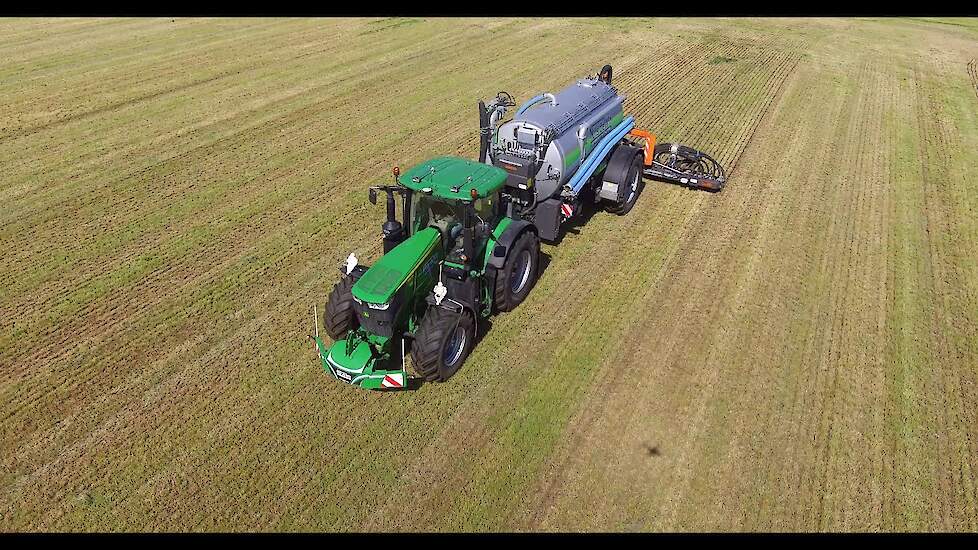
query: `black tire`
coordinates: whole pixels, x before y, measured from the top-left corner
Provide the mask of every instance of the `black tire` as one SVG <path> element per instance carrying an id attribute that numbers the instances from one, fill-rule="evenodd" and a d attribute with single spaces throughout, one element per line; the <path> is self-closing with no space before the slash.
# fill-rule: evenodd
<path id="1" fill-rule="evenodd" d="M 509 251 L 502 269 L 497 270 L 495 283 L 494 302 L 497 310 L 503 312 L 511 311 L 519 305 L 527 296 L 537 280 L 538 273 L 540 248 L 538 236 L 530 231 L 526 231 L 517 240 L 513 247 Z"/>
<path id="2" fill-rule="evenodd" d="M 436 306 L 430 306 L 425 313 L 418 329 L 411 347 L 412 364 L 415 372 L 427 382 L 444 382 L 457 372 L 471 351 L 475 338 L 475 321 L 470 311 L 464 310 L 461 314 Z"/>
<path id="3" fill-rule="evenodd" d="M 355 329 L 358 325 L 352 293 L 353 279 L 349 277 L 343 277 L 334 287 L 328 298 L 324 311 L 323 318 L 324 324 L 327 334 L 335 341 L 345 337 L 348 331 Z"/>
<path id="4" fill-rule="evenodd" d="M 635 154 L 631 162 L 626 178 L 625 183 L 630 189 L 626 190 L 623 202 L 616 204 L 610 204 L 605 207 L 605 211 L 618 215 L 625 215 L 633 208 L 644 188 L 643 169 L 643 158 L 641 154 Z"/>

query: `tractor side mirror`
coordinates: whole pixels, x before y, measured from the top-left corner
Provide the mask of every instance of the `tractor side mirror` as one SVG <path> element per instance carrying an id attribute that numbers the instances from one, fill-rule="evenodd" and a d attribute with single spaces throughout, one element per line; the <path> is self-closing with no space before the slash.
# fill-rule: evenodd
<path id="1" fill-rule="evenodd" d="M 376 205 L 377 198 L 377 194 L 376 189 L 372 188 L 370 188 L 368 192 L 368 199 L 369 201 L 372 205 Z"/>

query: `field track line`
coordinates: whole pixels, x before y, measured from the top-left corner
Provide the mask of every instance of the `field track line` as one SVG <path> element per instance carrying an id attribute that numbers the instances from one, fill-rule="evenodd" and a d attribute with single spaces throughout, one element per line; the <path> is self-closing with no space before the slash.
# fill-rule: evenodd
<path id="1" fill-rule="evenodd" d="M 177 86 L 161 90 L 144 95 L 131 98 L 99 107 L 92 110 L 76 113 L 23 130 L 11 132 L 0 136 L 0 144 L 12 139 L 29 136 L 34 133 L 73 122 L 84 120 L 120 109 L 153 100 L 166 95 L 182 92 L 220 80 L 239 73 L 245 70 L 250 70 L 256 67 L 250 67 L 246 69 L 233 69 L 205 78 L 181 84 Z"/>
<path id="2" fill-rule="evenodd" d="M 787 495 L 796 492 L 804 477 L 800 466 L 806 463 L 803 452 L 806 447 L 798 442 L 805 441 L 810 447 L 812 439 L 798 421 L 787 423 L 796 426 L 798 430 L 786 428 L 785 419 L 805 418 L 806 414 L 804 383 L 811 370 L 797 366 L 778 376 L 779 383 L 785 385 L 782 393 L 783 409 L 770 408 L 760 425 L 761 449 L 768 448 L 775 453 L 791 453 L 779 461 L 776 454 L 766 465 L 754 469 L 762 487 L 771 489 L 758 493 L 753 515 L 748 517 L 748 524 L 763 529 L 775 529 L 785 524 L 786 510 L 791 503 Z M 797 247 L 803 247 L 811 251 L 812 258 L 824 255 L 825 242 L 812 236 L 808 229 L 826 219 L 824 212 L 824 192 L 818 182 L 830 172 L 830 163 L 826 162 L 833 142 L 831 128 L 842 107 L 841 102 L 827 104 L 827 111 L 833 115 L 813 119 L 813 112 L 801 113 L 794 123 L 808 130 L 810 136 L 817 136 L 814 145 L 810 137 L 799 137 L 787 157 L 795 159 L 796 166 L 787 173 L 797 173 L 799 163 L 806 164 L 806 152 L 817 151 L 818 156 L 810 160 L 811 165 L 820 168 L 817 172 L 788 183 L 794 187 L 791 213 L 785 213 L 785 219 L 790 221 L 784 230 L 800 234 L 801 242 L 781 241 L 779 253 L 791 258 Z M 785 364 L 794 365 L 804 362 L 804 347 L 810 346 L 815 334 L 814 323 L 809 322 L 807 314 L 803 311 L 797 313 L 790 326 L 785 328 L 790 339 L 791 351 L 786 352 Z M 805 255 L 795 261 L 795 274 L 809 271 L 810 260 Z M 796 87 L 802 90 L 810 86 L 811 72 L 799 72 Z M 791 296 L 800 304 L 804 304 L 806 285 L 796 285 Z M 777 174 L 781 166 L 773 162 L 760 165 L 760 170 L 767 170 L 766 165 L 775 164 L 769 168 Z M 796 92 L 791 101 L 799 102 L 803 92 Z M 818 304 L 811 304 L 808 311 L 817 312 Z M 751 162 L 747 167 L 753 167 L 757 162 Z M 785 464 L 796 466 L 786 468 Z"/>
<path id="3" fill-rule="evenodd" d="M 784 89 L 784 84 L 797 68 L 799 57 L 795 56 L 785 61 L 783 66 L 784 70 L 780 71 L 775 80 L 776 84 L 773 93 L 769 94 L 767 103 L 763 106 L 761 116 L 757 117 L 755 123 L 746 135 L 746 140 L 740 148 L 735 157 L 733 157 L 725 167 L 728 171 L 727 174 L 728 180 L 734 173 L 742 153 L 746 151 L 752 141 L 757 130 L 760 126 L 763 119 L 765 119 L 768 112 L 782 94 Z"/>
<path id="4" fill-rule="evenodd" d="M 623 390 L 613 389 L 622 376 L 626 376 L 624 369 L 603 370 L 593 391 L 593 395 L 604 395 L 601 399 L 593 397 L 582 408 L 579 417 L 569 428 L 569 441 L 575 442 L 582 438 L 591 428 L 608 405 L 605 401 Z M 538 528 L 553 505 L 558 488 L 566 484 L 575 460 L 573 456 L 562 453 L 552 461 L 553 472 L 567 472 L 545 476 L 540 481 L 539 496 L 534 499 L 536 505 L 527 518 L 523 527 Z M 670 284 L 660 280 L 654 288 L 648 290 L 642 300 L 646 303 L 655 303 L 655 296 L 669 293 L 673 284 L 678 288 L 683 286 L 682 278 L 667 267 L 674 262 L 682 262 L 681 257 L 670 256 L 663 266 L 664 277 Z M 725 265 L 738 254 L 732 247 L 728 247 L 722 257 L 713 255 L 709 266 L 698 266 L 705 272 L 718 269 L 720 265 Z M 667 349 L 667 354 L 679 354 L 678 348 L 686 344 L 681 331 L 666 331 L 672 335 L 668 343 L 660 344 Z M 695 232 L 687 232 L 677 245 L 679 251 L 703 247 L 704 243 L 697 244 L 698 237 Z M 683 324 L 683 319 L 696 315 L 692 309 L 696 300 L 688 296 L 684 312 L 671 317 L 662 311 L 657 317 L 668 317 L 677 319 L 676 324 Z M 707 216 L 702 209 L 693 208 L 688 210 L 687 220 L 677 225 L 684 227 L 699 226 L 700 222 L 694 222 L 695 218 Z M 763 125 L 770 117 L 770 102 L 764 102 L 761 109 L 751 111 L 752 115 L 757 114 Z M 641 364 L 632 360 L 635 350 L 626 353 L 626 357 L 618 357 L 609 363 L 620 364 Z M 630 336 L 624 340 L 637 339 L 650 328 L 643 324 L 630 330 Z M 749 210 L 754 202 L 746 200 L 739 206 Z M 734 225 L 726 226 L 725 235 L 738 230 Z M 776 83 L 780 88 L 788 74 Z M 733 283 L 733 279 L 725 279 L 728 285 Z M 631 402 L 626 398 L 622 398 L 622 402 Z M 739 148 L 738 155 L 745 149 Z M 748 141 L 743 140 L 744 148 Z M 755 124 L 747 127 L 753 129 Z M 645 309 L 656 309 L 650 306 Z M 654 379 L 647 381 L 652 384 Z M 714 87 L 710 92 L 716 92 Z M 714 287 L 714 291 L 720 290 Z M 682 292 L 688 293 L 688 289 Z"/>
<path id="5" fill-rule="evenodd" d="M 970 77 L 977 96 L 978 96 L 978 60 L 973 59 L 967 63 L 967 70 Z"/>

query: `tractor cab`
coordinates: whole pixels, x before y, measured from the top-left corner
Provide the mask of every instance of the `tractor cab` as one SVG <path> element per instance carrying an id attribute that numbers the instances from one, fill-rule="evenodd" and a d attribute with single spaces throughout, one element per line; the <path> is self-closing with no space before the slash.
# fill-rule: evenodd
<path id="1" fill-rule="evenodd" d="M 464 264 L 484 249 L 485 239 L 480 237 L 491 229 L 500 216 L 498 204 L 499 191 L 507 179 L 506 172 L 497 167 L 457 157 L 440 157 L 418 164 L 398 177 L 398 183 L 411 191 L 410 216 L 406 233 L 411 236 L 428 227 L 434 227 L 439 230 L 447 260 L 453 263 Z"/>

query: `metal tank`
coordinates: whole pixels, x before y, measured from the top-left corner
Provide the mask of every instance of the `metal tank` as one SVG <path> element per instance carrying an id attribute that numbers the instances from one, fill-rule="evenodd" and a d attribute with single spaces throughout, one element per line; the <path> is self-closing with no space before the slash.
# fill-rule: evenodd
<path id="1" fill-rule="evenodd" d="M 577 81 L 555 94 L 542 94 L 525 103 L 515 114 L 514 118 L 498 127 L 494 133 L 487 161 L 508 171 L 510 175 L 507 186 L 533 191 L 537 202 L 557 195 L 562 186 L 570 180 L 582 162 L 604 136 L 623 121 L 623 98 L 614 87 L 597 78 L 585 78 Z"/>

